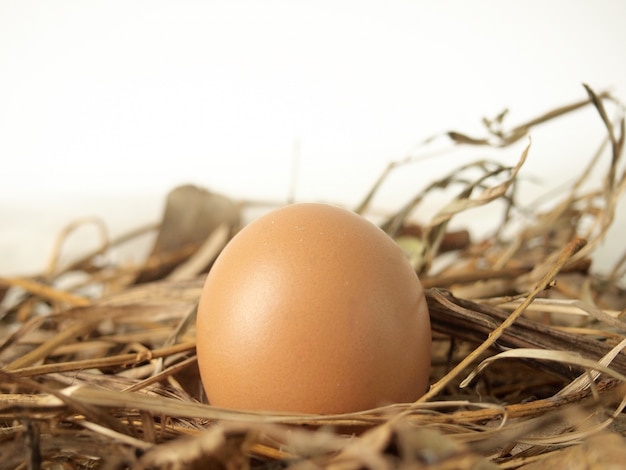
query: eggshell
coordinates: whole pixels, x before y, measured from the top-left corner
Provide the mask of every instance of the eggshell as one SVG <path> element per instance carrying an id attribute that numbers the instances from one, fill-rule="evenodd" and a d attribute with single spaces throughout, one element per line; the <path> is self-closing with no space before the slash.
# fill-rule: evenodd
<path id="1" fill-rule="evenodd" d="M 431 339 L 429 315 L 422 287 L 415 272 L 396 243 L 374 224 L 351 212 L 326 204 L 294 204 L 273 211 L 248 224 L 226 246 L 209 272 L 200 299 L 197 322 L 197 353 L 202 382 L 210 403 L 215 406 L 247 410 L 284 411 L 323 414 L 353 412 L 395 402 L 412 402 L 424 393 L 428 385 Z"/>

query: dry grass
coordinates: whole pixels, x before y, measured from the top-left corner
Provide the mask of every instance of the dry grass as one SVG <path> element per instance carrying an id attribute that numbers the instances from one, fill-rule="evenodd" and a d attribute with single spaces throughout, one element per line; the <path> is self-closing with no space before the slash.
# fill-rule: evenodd
<path id="1" fill-rule="evenodd" d="M 509 130 L 504 127 L 505 113 L 485 123 L 488 136 L 477 138 L 457 132 L 446 133 L 452 145 L 505 147 L 527 136 L 532 128 L 586 106 L 595 107 L 608 135 L 570 190 L 554 200 L 547 211 L 526 210 L 521 224 L 515 194 L 519 171 L 531 150 L 530 142 L 514 167 L 483 160 L 466 165 L 427 186 L 383 222 L 382 226 L 406 251 L 426 287 L 434 335 L 431 389 L 419 401 L 335 416 L 252 413 L 215 408 L 204 403 L 195 358 L 194 316 L 204 273 L 239 225 L 239 204 L 192 187 L 178 188 L 170 195 L 162 223 L 110 240 L 100 221 L 89 219 L 72 224 L 60 235 L 46 273 L 28 278 L 0 278 L 0 339 L 0 451 L 2 468 L 293 468 L 378 469 L 397 468 L 565 468 L 572 461 L 584 468 L 616 468 L 624 463 L 623 410 L 626 405 L 626 324 L 623 320 L 626 294 L 618 282 L 626 272 L 626 253 L 616 255 L 612 273 L 601 278 L 589 271 L 589 258 L 611 225 L 626 183 L 623 161 L 624 119 L 622 106 L 608 93 L 597 94 L 587 87 L 587 99 L 559 108 Z M 504 201 L 501 227 L 489 237 L 473 242 L 466 231 L 449 232 L 448 223 L 459 213 L 497 200 Z M 68 234 L 83 222 L 101 227 L 102 245 L 97 251 L 62 267 L 59 260 Z M 140 266 L 103 263 L 103 254 L 151 230 L 159 233 L 153 252 Z M 429 192 L 457 187 L 459 192 L 426 223 L 418 227 L 411 222 Z M 356 211 L 365 215 L 389 174 L 416 160 L 412 157 L 390 164 Z M 583 191 L 590 169 L 602 164 L 605 147 L 610 156 L 602 187 Z M 66 275 L 80 273 L 79 281 L 68 285 Z M 616 109 L 616 118 L 609 118 L 608 106 Z"/>

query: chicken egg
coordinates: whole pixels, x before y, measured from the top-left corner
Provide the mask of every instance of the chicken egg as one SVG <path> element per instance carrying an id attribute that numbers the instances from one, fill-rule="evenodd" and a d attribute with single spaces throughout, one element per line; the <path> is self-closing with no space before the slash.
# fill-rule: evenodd
<path id="1" fill-rule="evenodd" d="M 402 251 L 391 238 L 378 227 L 355 213 L 327 204 L 301 203 L 281 207 L 253 221 L 236 234 L 219 255 L 207 276 L 201 295 L 196 326 L 198 362 L 201 378 L 209 403 L 215 406 L 242 410 L 331 414 L 360 411 L 391 403 L 413 402 L 426 391 L 430 371 L 431 337 L 429 314 L 421 283 Z"/>

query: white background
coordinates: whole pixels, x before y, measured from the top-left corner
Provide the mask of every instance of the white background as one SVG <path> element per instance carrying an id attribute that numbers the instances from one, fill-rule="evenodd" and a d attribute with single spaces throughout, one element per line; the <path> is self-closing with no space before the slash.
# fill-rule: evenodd
<path id="1" fill-rule="evenodd" d="M 481 119 L 509 107 L 508 126 L 513 126 L 544 111 L 586 97 L 583 81 L 598 91 L 609 89 L 626 102 L 626 2 L 621 0 L 429 1 L 217 1 L 111 0 L 69 1 L 0 0 L 0 275 L 35 272 L 45 266 L 56 233 L 75 217 L 94 215 L 104 218 L 113 233 L 160 218 L 165 193 L 178 184 L 194 183 L 232 196 L 286 202 L 293 183 L 296 200 L 322 200 L 354 206 L 364 195 L 388 162 L 406 157 L 420 140 L 451 129 L 482 137 Z M 572 179 L 590 158 L 605 134 L 595 111 L 590 108 L 532 132 L 533 146 L 524 173 L 528 201 Z M 430 181 L 462 162 L 493 155 L 513 165 L 526 141 L 495 153 L 478 148 L 419 162 L 394 173 L 375 203 L 382 210 L 397 207 Z M 600 252 L 600 269 L 624 251 L 623 237 L 616 229 Z"/>

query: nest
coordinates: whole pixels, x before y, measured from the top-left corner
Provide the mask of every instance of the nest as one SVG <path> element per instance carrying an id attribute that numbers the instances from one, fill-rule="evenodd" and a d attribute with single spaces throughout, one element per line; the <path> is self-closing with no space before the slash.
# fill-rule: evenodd
<path id="1" fill-rule="evenodd" d="M 506 147 L 524 139 L 532 128 L 585 107 L 595 107 L 608 135 L 578 180 L 543 209 L 517 206 L 518 173 L 530 150 L 530 142 L 514 167 L 487 160 L 473 162 L 428 185 L 394 213 L 385 214 L 380 224 L 405 250 L 425 286 L 433 330 L 433 357 L 430 390 L 415 403 L 402 403 L 342 416 L 254 413 L 215 408 L 204 402 L 195 357 L 194 316 L 204 277 L 216 256 L 240 225 L 240 212 L 255 203 L 237 201 L 191 186 L 178 187 L 169 195 L 162 222 L 110 240 L 102 221 L 77 221 L 60 234 L 47 271 L 34 277 L 0 278 L 1 317 L 0 354 L 0 451 L 2 468 L 155 468 L 333 468 L 338 469 L 437 468 L 568 468 L 568 461 L 582 468 L 616 468 L 626 460 L 622 411 L 626 405 L 626 324 L 623 319 L 626 293 L 620 284 L 626 270 L 626 254 L 616 253 L 614 269 L 601 277 L 590 270 L 590 257 L 612 223 L 626 180 L 621 161 L 624 138 L 623 107 L 613 96 L 586 88 L 586 99 L 549 112 L 507 131 L 503 114 L 486 122 L 487 138 L 475 138 L 455 131 L 444 134 L 452 146 Z M 500 200 L 502 223 L 495 232 L 474 242 L 468 231 L 448 229 L 458 213 Z M 61 254 L 73 229 L 92 222 L 101 228 L 103 246 L 81 258 L 61 266 Z M 157 235 L 152 251 L 141 264 L 117 263 L 108 255 L 115 249 L 151 232 Z M 428 222 L 417 226 L 412 219 L 427 195 L 443 188 L 459 190 Z M 355 212 L 367 215 L 373 199 L 389 174 L 418 158 L 391 163 Z M 610 154 L 601 188 L 584 189 L 591 170 L 602 165 L 603 154 Z M 616 117 L 610 117 L 606 106 L 616 109 Z"/>

